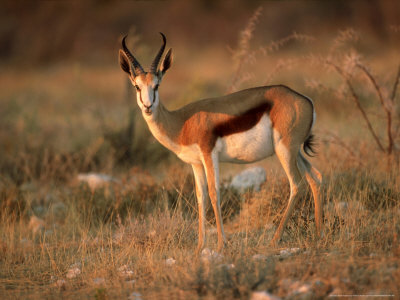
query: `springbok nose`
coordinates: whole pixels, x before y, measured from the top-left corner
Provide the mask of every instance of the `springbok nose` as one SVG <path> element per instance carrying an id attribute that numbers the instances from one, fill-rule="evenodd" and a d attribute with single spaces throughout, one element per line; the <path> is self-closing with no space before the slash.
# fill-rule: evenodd
<path id="1" fill-rule="evenodd" d="M 146 109 L 146 110 L 150 109 L 153 105 L 153 102 L 150 106 L 146 106 L 144 103 L 143 105 Z"/>
<path id="2" fill-rule="evenodd" d="M 147 105 L 143 104 L 145 108 L 145 112 L 148 116 L 149 115 L 152 113 L 151 108 L 153 104 L 149 105 L 151 106 L 145 106 Z"/>

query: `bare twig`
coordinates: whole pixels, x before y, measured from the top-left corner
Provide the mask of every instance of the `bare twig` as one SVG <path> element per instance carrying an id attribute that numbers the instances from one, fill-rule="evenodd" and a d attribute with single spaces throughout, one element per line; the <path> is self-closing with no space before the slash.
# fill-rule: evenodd
<path id="1" fill-rule="evenodd" d="M 400 66 L 399 64 L 398 70 L 393 87 L 391 95 L 391 99 L 390 97 L 393 107 L 394 107 L 395 97 L 396 99 L 396 94 L 398 86 L 400 79 Z M 394 138 L 395 140 L 398 136 L 400 132 L 400 124 L 398 124 L 394 132 Z"/>
<path id="2" fill-rule="evenodd" d="M 357 107 L 361 113 L 365 121 L 370 132 L 379 148 L 382 152 L 386 152 L 373 128 L 371 123 L 365 111 L 362 107 L 359 98 L 352 85 L 348 75 L 338 66 L 332 62 L 330 61 L 325 61 L 328 65 L 332 66 L 336 71 L 345 81 L 352 95 L 352 97 Z"/>
<path id="3" fill-rule="evenodd" d="M 392 111 L 390 103 L 384 99 L 380 87 L 375 79 L 365 66 L 358 63 L 355 65 L 360 69 L 361 69 L 371 82 L 377 92 L 378 96 L 378 98 L 382 106 L 382 107 L 386 114 L 387 130 L 388 145 L 387 149 L 387 153 L 391 155 L 393 148 L 393 144 L 392 123 Z"/>
<path id="4" fill-rule="evenodd" d="M 264 84 L 266 85 L 271 84 L 271 82 L 275 75 L 282 70 L 287 70 L 299 63 L 299 60 L 295 59 L 280 59 L 276 64 L 274 68 L 275 69 L 270 70 L 269 74 L 266 79 Z"/>
<path id="5" fill-rule="evenodd" d="M 330 51 L 331 54 L 337 51 L 340 47 L 349 42 L 354 42 L 359 41 L 360 37 L 359 33 L 352 28 L 347 28 L 347 29 L 339 31 L 338 35 L 336 37 L 333 41 Z"/>
<path id="6" fill-rule="evenodd" d="M 259 50 L 262 54 L 266 55 L 267 54 L 278 50 L 283 46 L 291 41 L 297 41 L 310 42 L 315 40 L 316 39 L 312 36 L 295 32 L 292 33 L 292 34 L 281 39 L 279 40 L 273 41 L 272 40 L 268 46 L 260 47 Z"/>
<path id="7" fill-rule="evenodd" d="M 381 91 L 380 87 L 375 79 L 369 71 L 365 66 L 359 63 L 357 63 L 356 66 L 363 71 L 363 72 L 371 82 L 377 92 L 379 100 L 381 103 L 381 104 L 385 111 L 389 110 L 388 106 L 387 108 L 387 103 L 386 103 Z"/>
<path id="8" fill-rule="evenodd" d="M 364 166 L 365 165 L 364 163 L 353 150 L 354 149 L 347 144 L 337 135 L 332 132 L 328 131 L 325 131 L 324 134 L 326 136 L 330 136 L 330 139 L 327 139 L 327 141 L 332 142 L 337 145 L 341 147 L 347 151 L 353 160 L 356 160 L 359 164 Z"/>
<path id="9" fill-rule="evenodd" d="M 397 74 L 395 80 L 392 91 L 390 99 L 391 99 L 391 100 L 393 104 L 396 96 L 397 88 L 399 83 L 400 77 L 400 65 L 399 65 Z"/>
<path id="10" fill-rule="evenodd" d="M 250 52 L 250 41 L 252 38 L 255 27 L 261 14 L 263 8 L 261 6 L 256 9 L 251 17 L 248 22 L 244 30 L 240 32 L 239 43 L 238 49 L 234 53 L 234 60 L 237 61 L 236 67 L 233 78 L 230 85 L 228 86 L 227 91 L 228 93 L 233 92 L 236 88 L 240 80 L 241 82 L 242 70 L 244 65 L 251 55 Z"/>

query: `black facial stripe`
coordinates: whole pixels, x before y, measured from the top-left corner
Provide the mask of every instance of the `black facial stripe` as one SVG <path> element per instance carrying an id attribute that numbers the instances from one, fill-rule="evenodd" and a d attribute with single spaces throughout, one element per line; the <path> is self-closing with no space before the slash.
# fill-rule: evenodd
<path id="1" fill-rule="evenodd" d="M 153 102 L 150 106 L 146 106 L 143 102 L 142 100 L 141 91 L 139 91 L 140 98 L 140 102 L 142 103 L 144 107 L 148 109 L 152 107 L 154 102 L 153 100 Z M 155 94 L 154 95 L 155 97 Z"/>
<path id="2" fill-rule="evenodd" d="M 140 102 L 144 105 L 143 101 L 142 100 L 141 91 L 138 91 L 140 96 Z"/>
<path id="3" fill-rule="evenodd" d="M 150 106 L 146 106 L 143 102 L 142 99 L 141 90 L 138 90 L 137 88 L 137 90 L 139 93 L 140 102 L 142 103 L 144 107 L 148 109 L 152 107 L 155 101 L 156 97 L 156 91 L 157 90 L 153 89 L 153 104 L 152 102 Z"/>

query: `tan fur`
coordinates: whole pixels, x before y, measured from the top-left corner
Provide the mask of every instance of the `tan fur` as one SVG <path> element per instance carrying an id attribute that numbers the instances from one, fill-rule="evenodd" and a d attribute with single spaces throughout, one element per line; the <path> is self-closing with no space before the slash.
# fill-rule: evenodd
<path id="1" fill-rule="evenodd" d="M 157 77 L 153 74 L 149 73 L 143 73 L 134 78 L 135 83 L 139 83 L 139 81 L 142 85 L 151 86 L 152 88 L 154 80 Z"/>
<path id="2" fill-rule="evenodd" d="M 204 152 L 210 152 L 215 144 L 216 136 L 214 130 L 220 126 L 231 122 L 236 124 L 235 119 L 238 119 L 253 108 L 260 108 L 260 110 L 255 109 L 249 119 L 253 118 L 252 126 L 248 127 L 248 121 L 241 124 L 234 129 L 234 133 L 243 132 L 256 125 L 263 113 L 268 113 L 271 119 L 273 128 L 279 132 L 281 136 L 291 136 L 285 140 L 288 142 L 296 142 L 300 145 L 304 142 L 310 131 L 313 118 L 313 108 L 312 104 L 308 99 L 284 86 L 275 86 L 273 87 L 263 87 L 246 90 L 219 98 L 202 100 L 188 105 L 178 110 L 170 112 L 163 107 L 160 108 L 163 112 L 157 122 L 161 130 L 172 140 L 178 144 L 187 145 L 197 143 Z M 297 141 L 291 141 L 294 137 Z M 303 121 L 308 119 L 308 123 Z"/>
<path id="3" fill-rule="evenodd" d="M 160 104 L 158 117 L 155 122 L 158 129 L 177 145 L 191 145 L 196 144 L 200 147 L 204 160 L 204 165 L 207 177 L 209 193 L 216 217 L 220 248 L 225 240 L 220 213 L 220 207 L 219 190 L 215 183 L 215 162 L 211 159 L 216 141 L 221 136 L 244 132 L 255 126 L 264 114 L 269 115 L 275 135 L 275 151 L 290 181 L 291 193 L 287 209 L 274 237 L 273 242 L 277 242 L 281 237 L 284 229 L 299 196 L 299 190 L 304 190 L 303 175 L 312 188 L 315 201 L 317 231 L 320 232 L 322 224 L 322 210 L 319 195 L 319 183 L 314 180 L 310 167 L 303 167 L 304 162 L 299 156 L 301 146 L 309 135 L 313 121 L 313 104 L 309 99 L 284 86 L 274 86 L 270 87 L 263 87 L 246 90 L 219 98 L 208 99 L 195 102 L 175 111 L 168 111 Z M 298 165 L 302 163 L 300 171 Z"/>
<path id="4" fill-rule="evenodd" d="M 214 151 L 210 153 L 205 153 L 203 156 L 203 163 L 207 177 L 208 189 L 211 202 L 216 220 L 218 239 L 218 249 L 221 250 L 226 242 L 226 239 L 223 227 L 223 223 L 221 213 L 220 198 L 219 183 L 219 179 L 218 162 L 217 153 Z M 199 243 L 199 249 L 202 247 Z"/>
<path id="5" fill-rule="evenodd" d="M 150 130 L 160 143 L 174 152 L 184 161 L 192 164 L 195 177 L 199 211 L 199 232 L 198 249 L 203 248 L 205 237 L 205 219 L 204 204 L 207 188 L 215 214 L 218 234 L 218 249 L 222 248 L 226 240 L 223 228 L 220 203 L 218 162 L 222 159 L 233 162 L 252 162 L 276 153 L 289 179 L 291 193 L 285 213 L 273 238 L 273 242 L 278 242 L 297 201 L 306 181 L 312 189 L 315 205 L 317 233 L 321 233 L 322 221 L 322 207 L 319 191 L 321 175 L 302 155 L 300 150 L 310 134 L 314 119 L 314 108 L 311 100 L 284 86 L 274 86 L 253 88 L 216 98 L 200 100 L 174 111 L 168 111 L 159 100 L 157 87 L 171 62 L 171 58 L 168 53 L 163 63 L 165 70 L 153 73 L 143 73 L 135 77 L 131 71 L 130 76 L 132 83 L 138 86 L 137 101 Z M 123 70 L 128 73 L 128 58 L 120 51 L 120 63 Z M 246 147 L 250 141 L 256 147 Z"/>

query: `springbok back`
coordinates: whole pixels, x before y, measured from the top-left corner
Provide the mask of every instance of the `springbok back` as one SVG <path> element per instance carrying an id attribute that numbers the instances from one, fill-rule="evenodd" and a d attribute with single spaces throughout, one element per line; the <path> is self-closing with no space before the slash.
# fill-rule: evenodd
<path id="1" fill-rule="evenodd" d="M 306 154 L 314 153 L 311 132 L 315 119 L 315 112 L 312 100 L 283 85 L 256 87 L 220 97 L 197 101 L 174 111 L 167 110 L 159 100 L 159 87 L 163 77 L 172 64 L 172 50 L 168 51 L 160 67 L 158 66 L 166 46 L 166 37 L 161 32 L 163 43 L 152 64 L 149 72 L 145 72 L 140 64 L 126 46 L 124 37 L 119 55 L 120 65 L 123 71 L 127 73 L 132 83 L 136 88 L 138 104 L 151 132 L 158 141 L 185 162 L 191 164 L 195 179 L 199 213 L 199 228 L 198 251 L 205 245 L 205 202 L 208 194 L 211 200 L 216 219 L 218 238 L 218 249 L 222 249 L 226 241 L 221 215 L 219 184 L 219 162 L 244 163 L 251 163 L 276 154 L 289 180 L 290 186 L 290 195 L 287 208 L 272 241 L 274 244 L 279 241 L 297 200 L 305 189 L 305 181 L 311 188 L 314 200 L 317 234 L 320 235 L 322 224 L 322 206 L 320 196 L 321 175 L 317 169 L 312 166 L 302 153 L 302 146 Z"/>

